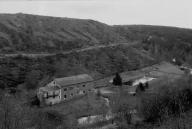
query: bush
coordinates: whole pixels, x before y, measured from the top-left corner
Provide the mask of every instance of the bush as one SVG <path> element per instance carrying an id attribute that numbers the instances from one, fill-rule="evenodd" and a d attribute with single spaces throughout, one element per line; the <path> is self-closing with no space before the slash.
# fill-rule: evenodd
<path id="1" fill-rule="evenodd" d="M 158 94 L 153 95 L 147 98 L 142 98 L 141 111 L 146 121 L 151 122 L 155 122 L 164 120 L 167 117 L 174 115 L 174 116 L 179 115 L 184 112 L 192 108 L 192 88 L 191 88 L 189 83 L 185 80 L 181 80 L 183 81 L 179 83 L 177 82 L 169 84 L 171 85 L 166 85 L 162 86 L 162 89 L 164 90 L 160 90 Z"/>
<path id="2" fill-rule="evenodd" d="M 30 102 L 30 106 L 38 106 L 39 108 L 40 104 L 40 101 L 37 96 L 37 94 L 34 98 L 33 96 Z"/>

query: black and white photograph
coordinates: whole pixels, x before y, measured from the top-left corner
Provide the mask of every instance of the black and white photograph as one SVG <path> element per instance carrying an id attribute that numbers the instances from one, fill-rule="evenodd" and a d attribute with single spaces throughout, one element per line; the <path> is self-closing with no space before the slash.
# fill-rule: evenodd
<path id="1" fill-rule="evenodd" d="M 192 129 L 192 0 L 0 0 L 0 129 Z"/>

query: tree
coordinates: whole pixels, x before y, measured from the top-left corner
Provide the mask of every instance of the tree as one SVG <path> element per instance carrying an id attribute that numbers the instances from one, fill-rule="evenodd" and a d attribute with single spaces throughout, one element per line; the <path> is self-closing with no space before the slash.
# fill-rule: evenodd
<path id="1" fill-rule="evenodd" d="M 141 91 L 145 91 L 145 88 L 143 83 L 139 83 L 139 88 L 140 86 Z"/>
<path id="2" fill-rule="evenodd" d="M 114 79 L 113 80 L 113 84 L 116 85 L 121 86 L 122 84 L 122 79 L 120 75 L 118 74 L 120 73 L 116 73 L 116 75 Z"/>
<path id="3" fill-rule="evenodd" d="M 143 83 L 139 83 L 139 84 L 136 89 L 136 93 L 140 92 L 145 91 L 145 86 L 144 88 Z"/>
<path id="4" fill-rule="evenodd" d="M 41 75 L 41 71 L 37 70 L 33 70 L 31 71 L 28 73 L 27 73 L 25 81 L 27 88 L 28 89 L 35 89 L 37 87 L 39 79 L 40 79 Z"/>

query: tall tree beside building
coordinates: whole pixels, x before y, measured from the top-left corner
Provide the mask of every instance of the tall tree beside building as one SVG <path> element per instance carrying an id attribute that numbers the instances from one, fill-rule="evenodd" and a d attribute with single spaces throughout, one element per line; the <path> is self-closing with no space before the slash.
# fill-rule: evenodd
<path id="1" fill-rule="evenodd" d="M 113 80 L 113 84 L 116 85 L 121 86 L 122 84 L 122 79 L 120 75 L 118 74 L 120 73 L 116 73 L 116 75 L 114 79 Z"/>

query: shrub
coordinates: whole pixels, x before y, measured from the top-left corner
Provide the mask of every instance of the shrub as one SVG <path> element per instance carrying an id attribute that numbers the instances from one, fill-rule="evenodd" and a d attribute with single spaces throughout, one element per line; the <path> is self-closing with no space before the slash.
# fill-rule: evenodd
<path id="1" fill-rule="evenodd" d="M 144 117 L 146 121 L 151 122 L 155 122 L 164 120 L 164 118 L 174 115 L 174 116 L 179 115 L 184 112 L 192 108 L 192 88 L 191 88 L 189 83 L 185 80 L 178 80 L 181 82 L 176 82 L 162 86 L 162 90 L 159 90 L 159 93 L 158 93 L 147 98 L 142 98 L 142 102 L 140 110 Z"/>
<path id="2" fill-rule="evenodd" d="M 30 102 L 30 106 L 38 106 L 39 108 L 40 104 L 40 101 L 37 96 L 37 95 L 33 97 L 32 98 Z"/>

